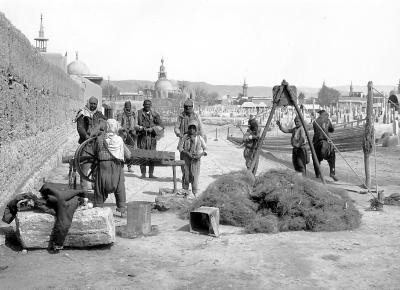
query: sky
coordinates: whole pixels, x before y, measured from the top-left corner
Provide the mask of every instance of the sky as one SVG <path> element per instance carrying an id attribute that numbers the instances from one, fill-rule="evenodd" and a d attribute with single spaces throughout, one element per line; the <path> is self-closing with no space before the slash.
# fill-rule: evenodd
<path id="1" fill-rule="evenodd" d="M 241 85 L 245 78 L 249 86 L 270 86 L 278 84 L 285 78 L 290 84 L 301 86 L 320 87 L 323 81 L 328 85 L 348 85 L 351 81 L 356 85 L 366 85 L 370 80 L 379 85 L 396 85 L 400 77 L 400 1 L 382 0 L 376 1 L 334 0 L 259 0 L 95 0 L 0 0 L 0 10 L 33 43 L 38 34 L 41 13 L 43 13 L 45 36 L 49 38 L 48 52 L 68 53 L 68 62 L 75 60 L 75 51 L 79 51 L 79 59 L 87 64 L 91 72 L 113 80 L 139 79 L 156 81 L 162 56 L 169 79 L 192 81 L 202 81 L 214 84 Z"/>

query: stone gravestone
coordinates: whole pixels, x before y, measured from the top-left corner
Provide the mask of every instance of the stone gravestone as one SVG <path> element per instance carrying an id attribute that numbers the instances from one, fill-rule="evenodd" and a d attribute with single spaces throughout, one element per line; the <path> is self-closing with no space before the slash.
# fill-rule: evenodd
<path id="1" fill-rule="evenodd" d="M 111 208 L 93 208 L 84 210 L 77 210 L 74 215 L 71 227 L 64 243 L 64 246 L 71 247 L 85 247 L 110 244 L 115 242 L 115 227 L 112 210 Z M 24 248 L 48 248 L 51 234 L 55 221 L 55 217 L 49 214 L 30 211 L 18 212 L 15 220 L 17 236 Z"/>

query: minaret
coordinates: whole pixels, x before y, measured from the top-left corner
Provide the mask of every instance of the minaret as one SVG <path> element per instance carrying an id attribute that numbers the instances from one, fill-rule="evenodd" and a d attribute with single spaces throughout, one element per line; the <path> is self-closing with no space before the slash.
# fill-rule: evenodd
<path id="1" fill-rule="evenodd" d="M 399 78 L 398 88 L 397 89 L 397 93 L 400 94 L 400 80 Z"/>
<path id="2" fill-rule="evenodd" d="M 43 20 L 42 13 L 41 15 L 41 19 L 40 26 L 39 35 L 38 37 L 34 39 L 36 43 L 35 44 L 36 48 L 41 52 L 46 52 L 47 50 L 47 41 L 50 40 L 44 37 Z"/>
<path id="3" fill-rule="evenodd" d="M 165 70 L 164 61 L 163 57 L 162 56 L 160 70 L 158 74 L 158 79 L 165 79 L 167 78 L 167 74 Z"/>
<path id="4" fill-rule="evenodd" d="M 353 91 L 352 80 L 351 82 L 349 96 L 352 97 L 353 95 Z"/>
<path id="5" fill-rule="evenodd" d="M 244 78 L 244 82 L 242 87 L 243 91 L 242 95 L 243 93 L 243 98 L 247 98 L 247 92 L 248 86 L 245 79 Z"/>

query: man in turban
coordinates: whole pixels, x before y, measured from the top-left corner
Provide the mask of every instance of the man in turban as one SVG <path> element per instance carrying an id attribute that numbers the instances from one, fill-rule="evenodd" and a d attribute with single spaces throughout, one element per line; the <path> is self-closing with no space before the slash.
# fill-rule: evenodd
<path id="1" fill-rule="evenodd" d="M 136 108 L 132 109 L 132 105 L 130 101 L 126 101 L 124 105 L 124 109 L 122 114 L 121 125 L 121 129 L 123 133 L 124 139 L 125 144 L 135 148 L 137 147 L 137 137 L 135 129 L 136 123 L 136 114 L 135 109 Z M 128 164 L 128 170 L 129 172 L 133 172 L 132 168 L 131 170 L 131 165 Z"/>
<path id="2" fill-rule="evenodd" d="M 85 141 L 92 137 L 97 136 L 100 132 L 104 130 L 106 118 L 97 108 L 98 104 L 98 99 L 92 96 L 88 101 L 87 105 L 83 109 L 79 110 L 76 116 L 75 121 L 77 124 L 77 130 L 79 135 L 79 139 L 78 143 L 81 144 Z M 88 182 L 82 178 L 80 178 L 81 184 L 83 190 L 86 191 L 88 190 Z M 84 172 L 88 172 L 89 168 L 89 164 L 83 164 L 82 168 Z"/>

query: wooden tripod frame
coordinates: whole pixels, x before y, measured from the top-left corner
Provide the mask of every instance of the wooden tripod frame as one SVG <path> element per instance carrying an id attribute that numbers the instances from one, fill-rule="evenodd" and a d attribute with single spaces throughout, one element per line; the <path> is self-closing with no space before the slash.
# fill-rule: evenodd
<path id="1" fill-rule="evenodd" d="M 297 113 L 299 117 L 305 132 L 310 148 L 314 165 L 319 171 L 321 180 L 325 185 L 325 181 L 322 174 L 314 147 L 311 139 L 307 130 L 305 126 L 306 124 L 303 115 L 296 102 L 296 98 L 294 92 L 293 93 L 294 86 L 289 86 L 288 82 L 283 80 L 280 86 L 275 86 L 273 89 L 273 105 L 268 119 L 261 136 L 257 143 L 253 156 L 252 162 L 250 166 L 249 171 L 256 175 L 257 168 L 255 168 L 257 163 L 256 161 L 259 157 L 260 151 L 275 112 L 276 108 L 282 106 L 294 106 Z"/>

